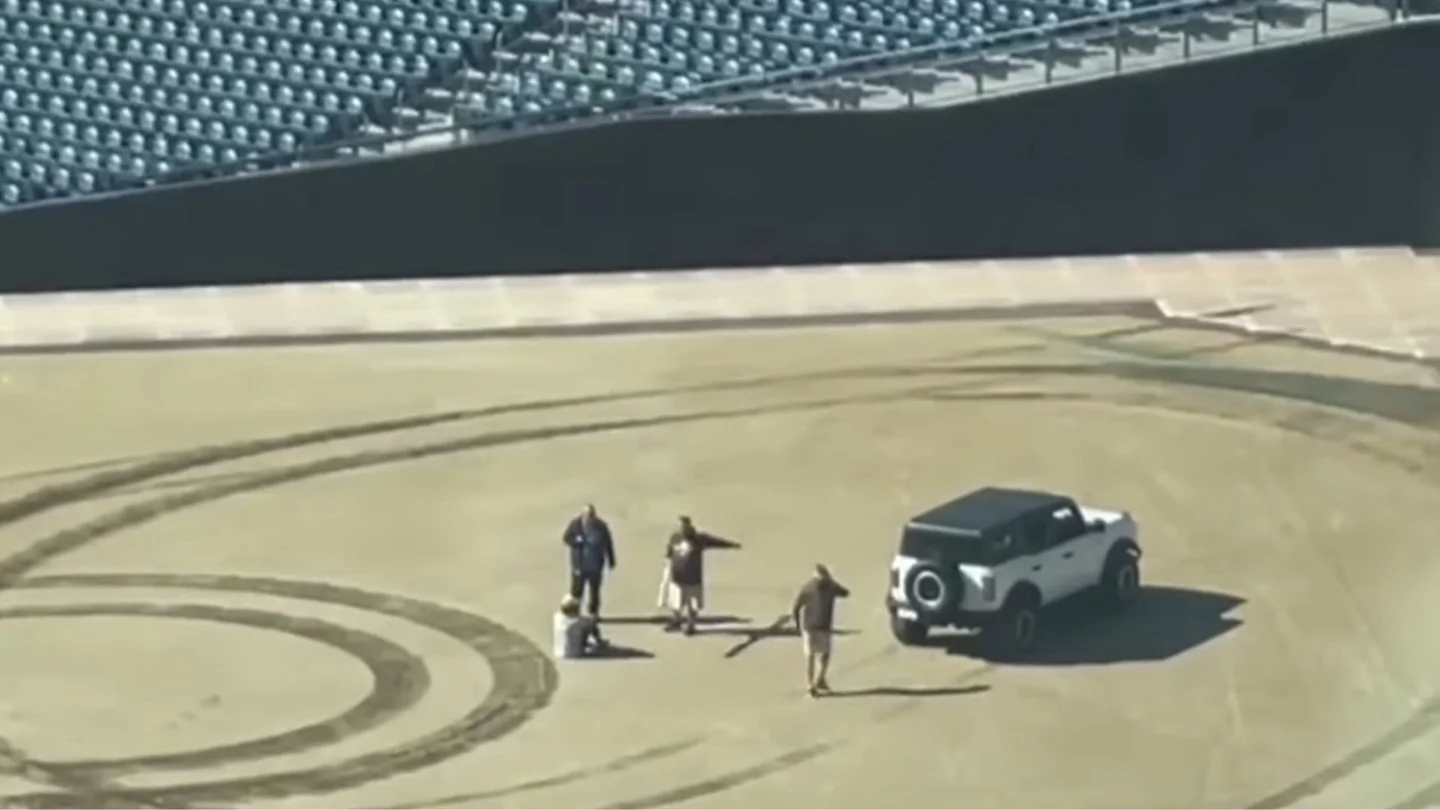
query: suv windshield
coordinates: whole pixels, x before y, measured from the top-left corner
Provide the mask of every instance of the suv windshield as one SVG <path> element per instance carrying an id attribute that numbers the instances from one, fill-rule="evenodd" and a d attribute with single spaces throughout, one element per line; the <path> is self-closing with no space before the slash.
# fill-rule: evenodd
<path id="1" fill-rule="evenodd" d="M 902 555 L 932 561 L 943 561 L 954 564 L 993 565 L 1003 561 L 1006 549 L 1004 543 L 983 539 L 977 535 L 963 535 L 956 533 L 934 531 L 908 526 L 903 532 L 900 551 Z"/>

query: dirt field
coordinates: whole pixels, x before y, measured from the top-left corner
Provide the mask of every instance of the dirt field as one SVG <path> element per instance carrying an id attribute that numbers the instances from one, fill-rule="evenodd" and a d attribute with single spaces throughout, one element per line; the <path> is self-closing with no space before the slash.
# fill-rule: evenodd
<path id="1" fill-rule="evenodd" d="M 517 807 L 1428 806 L 1440 803 L 1440 678 L 1435 589 L 1440 577 L 1440 394 L 1412 366 L 1119 317 L 430 344 L 9 357 L 0 370 L 0 801 L 17 806 Z M 888 636 L 882 602 L 887 563 L 905 518 L 973 486 L 995 483 L 1061 489 L 1095 505 L 1130 509 L 1141 523 L 1148 589 L 1135 613 L 1118 619 L 1057 615 L 1052 640 L 1025 665 L 995 666 L 956 648 L 900 649 Z M 616 529 L 620 566 L 607 587 L 608 635 L 631 652 L 620 660 L 551 663 L 548 621 L 565 582 L 562 524 L 592 500 Z M 710 560 L 711 624 L 693 639 L 667 634 L 651 622 L 662 541 L 677 513 L 745 545 Z M 856 591 L 841 609 L 833 699 L 806 699 L 798 641 L 767 631 L 817 560 Z"/>

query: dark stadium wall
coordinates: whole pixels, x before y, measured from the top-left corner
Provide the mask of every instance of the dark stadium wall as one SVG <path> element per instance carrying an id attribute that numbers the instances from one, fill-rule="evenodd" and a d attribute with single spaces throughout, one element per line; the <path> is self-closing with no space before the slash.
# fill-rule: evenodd
<path id="1" fill-rule="evenodd" d="M 1440 247 L 1440 125 L 1431 130 L 1419 132 L 1417 150 L 1420 154 L 1416 161 L 1414 177 L 1411 188 L 1411 203 L 1412 239 L 1407 243 L 1421 249 L 1432 251 Z M 1434 100 L 1418 95 L 1407 103 L 1417 106 L 1435 108 Z M 1440 52 L 1434 57 L 1440 62 Z"/>
<path id="2" fill-rule="evenodd" d="M 0 287 L 10 290 L 671 268 L 833 262 L 1271 248 L 1433 242 L 1440 234 L 1440 131 L 1428 79 L 1440 72 L 1440 27 L 1417 25 L 940 110 L 909 112 L 674 119 L 604 126 L 493 144 L 30 209 L 0 217 Z"/>

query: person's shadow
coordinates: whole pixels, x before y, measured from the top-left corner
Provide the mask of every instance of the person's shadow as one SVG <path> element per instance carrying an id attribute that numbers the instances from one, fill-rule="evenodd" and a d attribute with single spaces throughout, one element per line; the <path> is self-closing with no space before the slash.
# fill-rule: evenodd
<path id="1" fill-rule="evenodd" d="M 667 613 L 657 613 L 649 615 L 625 615 L 613 617 L 606 617 L 601 619 L 601 625 L 648 625 L 661 626 L 670 623 L 673 618 Z M 697 619 L 696 623 L 698 627 L 708 627 L 728 625 L 743 625 L 751 622 L 750 618 L 729 614 L 701 614 Z"/>
<path id="2" fill-rule="evenodd" d="M 656 656 L 648 650 L 612 643 L 607 643 L 604 645 L 593 649 L 587 657 L 591 660 L 623 660 L 652 659 Z"/>
<path id="3" fill-rule="evenodd" d="M 913 697 L 938 697 L 972 695 L 987 692 L 992 688 L 984 683 L 957 687 L 891 687 L 883 686 L 844 690 L 834 690 L 823 695 L 828 698 L 881 697 L 886 696 Z"/>
<path id="4" fill-rule="evenodd" d="M 798 638 L 800 633 L 792 624 L 790 615 L 786 614 L 777 617 L 766 625 L 758 627 L 723 627 L 701 630 L 699 634 L 709 636 L 729 636 L 738 637 L 738 642 L 726 650 L 723 657 L 727 659 L 735 658 L 762 641 L 774 638 Z M 856 631 L 845 629 L 836 629 L 831 631 L 834 636 L 852 636 Z"/>

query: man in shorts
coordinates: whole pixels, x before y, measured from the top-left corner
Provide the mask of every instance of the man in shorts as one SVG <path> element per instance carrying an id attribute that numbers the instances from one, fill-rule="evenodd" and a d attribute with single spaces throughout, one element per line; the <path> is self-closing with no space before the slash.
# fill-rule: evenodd
<path id="1" fill-rule="evenodd" d="M 685 635 L 694 635 L 699 613 L 704 607 L 704 555 L 707 550 L 719 548 L 728 549 L 740 548 L 740 544 L 702 532 L 695 528 L 690 518 L 681 516 L 676 530 L 670 536 L 665 553 L 667 564 L 663 570 L 661 593 L 665 607 L 671 609 L 672 617 L 667 630 L 683 629 Z"/>
<path id="2" fill-rule="evenodd" d="M 834 579 L 824 564 L 817 564 L 814 576 L 799 590 L 790 614 L 801 636 L 807 671 L 807 691 L 812 698 L 831 691 L 828 681 L 828 670 L 831 658 L 834 622 L 835 600 L 850 596 L 849 591 Z"/>

